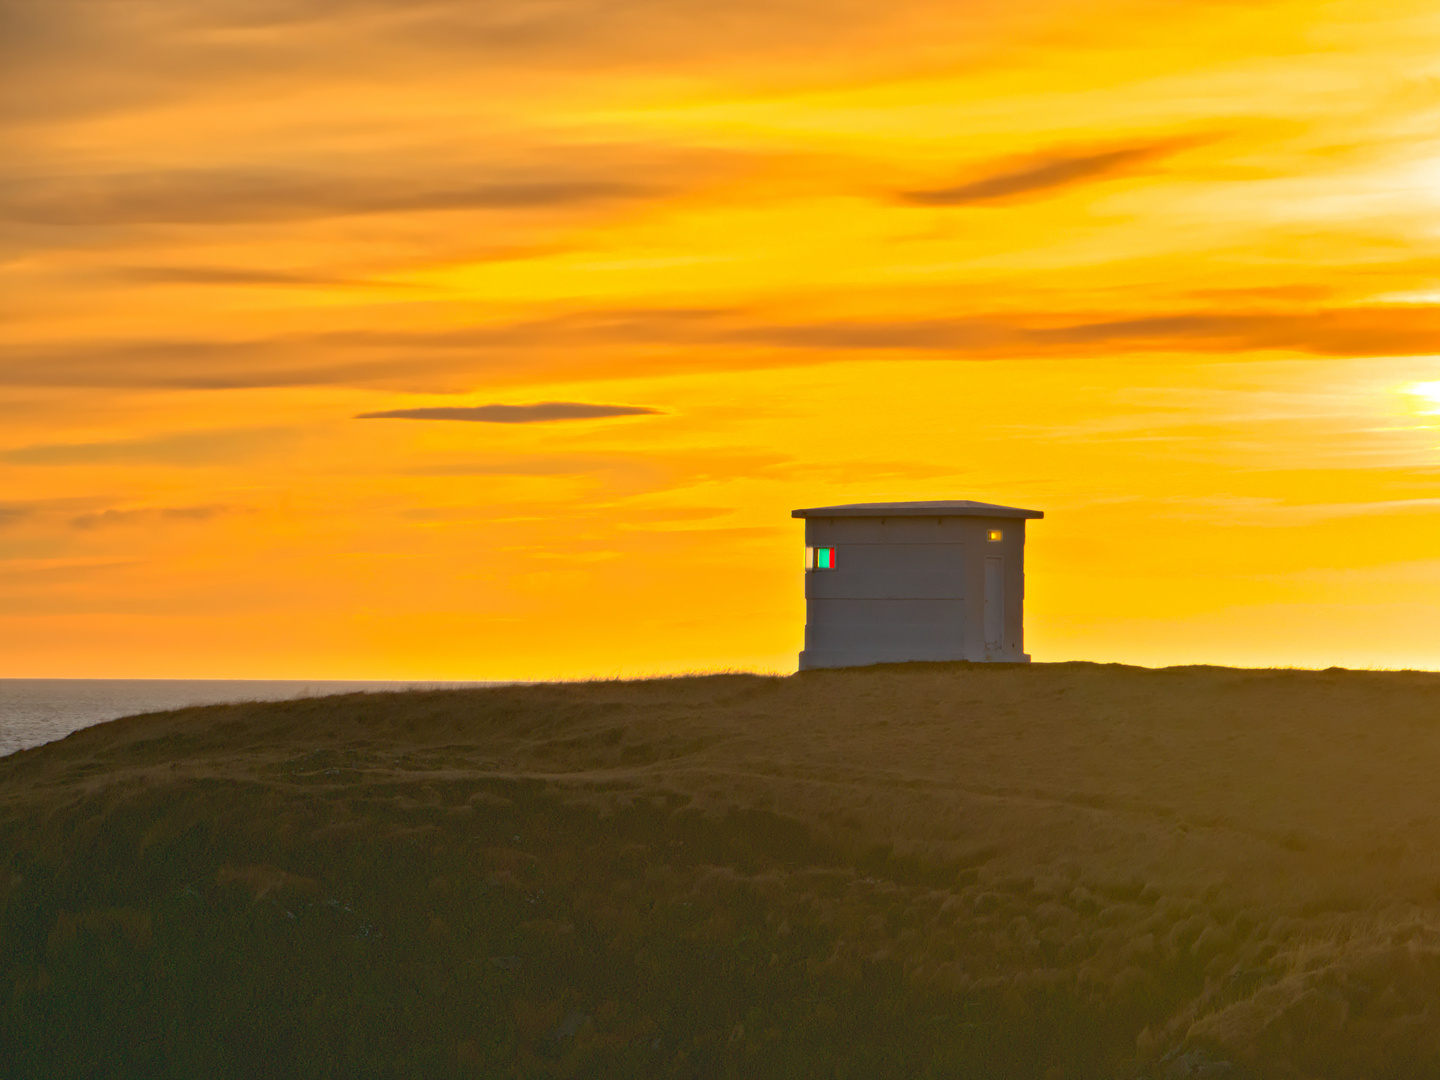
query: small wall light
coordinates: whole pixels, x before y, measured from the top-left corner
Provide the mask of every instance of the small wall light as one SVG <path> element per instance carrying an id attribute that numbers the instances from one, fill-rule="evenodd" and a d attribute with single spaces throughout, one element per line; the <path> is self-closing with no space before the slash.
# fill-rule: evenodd
<path id="1" fill-rule="evenodd" d="M 1003 538 L 1003 534 L 1001 530 L 989 530 L 987 536 L 988 541 L 995 542 L 1001 541 Z"/>

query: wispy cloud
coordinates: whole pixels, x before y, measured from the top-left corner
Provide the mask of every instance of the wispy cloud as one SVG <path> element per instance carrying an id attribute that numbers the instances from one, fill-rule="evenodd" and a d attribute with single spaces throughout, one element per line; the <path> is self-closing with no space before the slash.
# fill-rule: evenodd
<path id="1" fill-rule="evenodd" d="M 853 321 L 836 321 L 738 328 L 732 334 L 739 339 L 794 348 L 853 351 L 943 352 L 954 358 L 1041 355 L 1088 356 L 1099 350 L 1110 352 L 1278 351 L 1315 356 L 1404 355 L 1440 351 L 1440 311 L 1432 309 L 1400 310 L 1387 307 L 1355 307 L 1315 311 L 1247 312 L 1206 311 L 1127 318 L 1062 319 L 1038 312 L 1027 317 Z"/>
<path id="2" fill-rule="evenodd" d="M 122 267 L 106 271 L 104 277 L 153 284 L 259 286 L 420 288 L 412 284 L 372 280 L 355 277 L 234 267 L 177 265 L 173 266 L 142 266 Z"/>
<path id="3" fill-rule="evenodd" d="M 182 522 L 203 522 L 234 511 L 234 507 L 222 504 L 168 507 L 113 508 L 79 515 L 70 519 L 69 524 L 75 529 L 88 530 L 112 526 Z"/>
<path id="4" fill-rule="evenodd" d="M 36 503 L 9 503 L 0 505 L 0 528 L 15 525 L 32 517 L 36 510 Z"/>
<path id="5" fill-rule="evenodd" d="M 119 464 L 155 464 L 186 467 L 247 459 L 288 446 L 299 436 L 296 431 L 279 428 L 250 428 L 187 432 L 136 439 L 97 442 L 37 444 L 0 452 L 0 461 L 23 465 L 54 466 Z"/>
<path id="6" fill-rule="evenodd" d="M 50 528 L 57 525 L 85 531 L 112 526 L 209 521 L 219 516 L 246 511 L 245 507 L 218 503 L 170 506 L 107 506 L 104 497 L 73 497 L 0 503 L 0 528 L 23 525 Z"/>
<path id="7" fill-rule="evenodd" d="M 357 415 L 356 419 L 393 419 L 436 420 L 512 424 L 521 424 L 658 414 L 662 411 L 651 407 L 551 401 L 524 405 L 491 404 L 472 407 L 426 407 L 365 413 Z"/>
<path id="8" fill-rule="evenodd" d="M 1275 352 L 1301 357 L 1421 355 L 1440 352 L 1440 305 L 1286 305 L 1259 294 L 1254 304 L 1180 311 L 1133 317 L 1119 310 L 1065 315 L 1040 310 L 935 318 L 822 319 L 787 322 L 766 311 L 733 309 L 603 310 L 432 332 L 383 330 L 281 335 L 236 341 L 170 340 L 0 347 L 0 386 L 217 389 L 310 386 L 380 387 L 413 392 L 456 392 L 502 377 L 513 385 L 571 376 L 604 377 L 662 370 L 667 362 L 652 346 L 683 347 L 690 370 L 716 371 L 831 362 L 867 353 L 961 360 L 1038 356 L 1077 357 L 1118 354 L 1224 352 L 1231 354 Z M 365 417 L 506 423 L 524 423 L 657 413 L 653 407 L 543 401 L 533 405 L 440 406 L 366 413 Z M 59 457 L 73 452 L 35 448 L 1 460 Z"/>
<path id="9" fill-rule="evenodd" d="M 425 476 L 567 477 L 622 470 L 633 470 L 638 466 L 634 456 L 592 455 L 517 455 L 506 457 L 480 458 L 438 462 L 406 469 L 408 475 Z M 657 464 L 653 462 L 639 462 L 639 467 L 647 467 L 654 471 Z"/>
<path id="10" fill-rule="evenodd" d="M 178 82 L 198 96 L 217 95 L 234 84 L 292 88 L 296 82 L 336 81 L 352 92 L 355 59 L 363 58 L 396 82 L 448 76 L 486 82 L 513 70 L 568 78 L 616 69 L 672 71 L 675 67 L 726 66 L 773 58 L 813 59 L 819 51 L 827 69 L 868 62 L 863 50 L 835 48 L 848 40 L 874 45 L 877 32 L 904 24 L 917 8 L 952 28 L 976 29 L 991 19 L 981 7 L 926 0 L 897 7 L 849 0 L 732 0 L 719 15 L 712 0 L 672 0 L 661 7 L 648 0 L 562 0 L 541 4 L 519 0 L 304 0 L 212 0 L 203 4 L 158 0 L 139 5 L 121 0 L 0 0 L 0 67 L 52 92 L 5 95 L 5 112 L 23 119 L 52 118 L 138 107 L 172 96 Z M 985 43 L 963 33 L 940 33 L 954 53 L 978 53 Z"/>
<path id="11" fill-rule="evenodd" d="M 185 339 L 120 342 L 84 342 L 54 346 L 18 346 L 0 350 L 0 385 L 40 387 L 147 387 L 212 390 L 323 385 L 376 385 L 417 366 L 396 355 L 374 356 L 374 349 L 365 349 L 365 336 L 347 335 L 335 340 L 312 334 L 232 341 Z M 426 367 L 433 369 L 437 366 L 433 360 Z"/>
<path id="12" fill-rule="evenodd" d="M 36 225 L 83 227 L 153 224 L 209 224 L 301 221 L 348 215 L 482 209 L 513 211 L 571 206 L 658 195 L 656 185 L 606 176 L 556 174 L 553 168 L 545 175 L 463 184 L 427 183 L 406 177 L 337 175 L 215 169 L 162 171 L 78 177 L 53 176 L 0 183 L 0 220 Z"/>
<path id="13" fill-rule="evenodd" d="M 1173 153 L 1195 141 L 1170 139 L 1083 153 L 1052 153 L 1009 166 L 954 186 L 901 192 L 899 198 L 903 203 L 926 206 L 951 206 L 1000 201 L 1094 181 L 1133 171 L 1140 166 Z"/>
<path id="14" fill-rule="evenodd" d="M 783 467 L 788 469 L 791 459 L 783 455 L 771 453 L 747 453 L 711 448 L 701 451 L 655 455 L 640 453 L 614 453 L 559 455 L 514 454 L 436 461 L 404 469 L 407 475 L 426 476 L 564 477 L 611 475 L 674 489 L 722 475 L 762 476 Z"/>

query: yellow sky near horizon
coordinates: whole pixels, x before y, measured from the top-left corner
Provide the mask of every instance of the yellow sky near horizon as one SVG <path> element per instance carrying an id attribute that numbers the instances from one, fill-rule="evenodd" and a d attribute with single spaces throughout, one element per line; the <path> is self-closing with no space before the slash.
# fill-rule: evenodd
<path id="1" fill-rule="evenodd" d="M 876 499 L 970 498 L 1044 509 L 1028 532 L 1026 634 L 1036 660 L 1440 667 L 1440 138 L 1440 14 L 1420 2 L 782 3 L 276 0 L 0 0 L 0 411 L 0 676 L 559 679 L 739 667 L 792 671 L 804 627 L 797 506 Z M 357 418 L 361 413 L 543 402 L 628 406 L 648 413 L 519 423 Z"/>

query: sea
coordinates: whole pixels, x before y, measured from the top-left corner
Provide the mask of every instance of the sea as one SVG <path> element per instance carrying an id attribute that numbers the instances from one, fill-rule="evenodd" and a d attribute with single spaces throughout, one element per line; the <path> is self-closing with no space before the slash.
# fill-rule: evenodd
<path id="1" fill-rule="evenodd" d="M 500 685 L 495 683 L 465 682 L 189 680 L 100 679 L 9 679 L 0 679 L 0 756 L 60 739 L 82 728 L 129 715 L 176 709 L 196 705 L 283 700 L 358 692 L 386 692 L 414 689 L 440 689 Z"/>

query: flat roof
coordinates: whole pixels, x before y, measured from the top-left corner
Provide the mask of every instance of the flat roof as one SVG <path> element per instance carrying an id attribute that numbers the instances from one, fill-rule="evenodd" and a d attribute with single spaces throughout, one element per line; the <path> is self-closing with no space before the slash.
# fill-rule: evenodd
<path id="1" fill-rule="evenodd" d="M 818 517 L 953 517 L 960 516 L 1038 519 L 1045 515 L 1040 511 L 967 500 L 929 501 L 874 503 L 858 503 L 797 509 L 792 511 L 792 518 Z"/>

